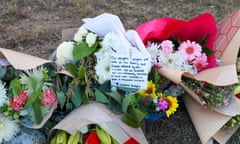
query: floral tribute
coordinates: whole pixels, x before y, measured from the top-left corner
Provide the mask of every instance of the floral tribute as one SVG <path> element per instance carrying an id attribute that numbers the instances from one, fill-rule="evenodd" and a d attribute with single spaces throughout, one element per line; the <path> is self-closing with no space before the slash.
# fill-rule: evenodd
<path id="1" fill-rule="evenodd" d="M 85 104 L 92 100 L 107 104 L 112 111 L 116 113 L 122 113 L 122 120 L 127 124 L 133 127 L 140 127 L 145 118 L 147 118 L 152 114 L 156 114 L 166 116 L 168 117 L 176 112 L 178 105 L 177 95 L 179 97 L 184 91 L 178 86 L 173 84 L 168 80 L 162 77 L 154 71 L 155 67 L 151 67 L 152 71 L 148 73 L 148 82 L 146 81 L 147 88 L 136 88 L 111 85 L 111 59 L 114 54 L 124 52 L 123 47 L 133 47 L 133 43 L 130 43 L 129 40 L 122 36 L 125 34 L 119 32 L 118 27 L 104 33 L 100 31 L 94 25 L 95 30 L 88 29 L 89 23 L 88 23 L 81 26 L 75 34 L 72 41 L 64 41 L 58 46 L 55 53 L 56 57 L 55 61 L 59 66 L 61 70 L 67 70 L 72 77 L 68 90 L 66 94 L 68 96 L 62 98 L 60 101 L 72 102 L 77 107 L 84 103 Z M 123 42 L 119 43 L 119 39 L 123 39 Z M 154 73 L 156 77 L 150 77 Z M 139 38 L 139 42 L 142 43 Z M 125 46 L 120 45 L 125 44 Z"/>
<path id="2" fill-rule="evenodd" d="M 18 119 L 22 123 L 25 125 L 30 126 L 34 124 L 40 124 L 44 118 L 51 110 L 55 108 L 58 102 L 57 97 L 55 93 L 55 86 L 52 78 L 49 74 L 49 70 L 45 67 L 41 66 L 30 70 L 22 71 L 14 70 L 12 77 L 8 82 L 8 88 L 3 89 L 6 83 L 1 82 L 1 89 L 5 91 L 1 93 L 1 100 L 0 111 L 6 116 L 10 117 L 14 120 Z"/>
<path id="3" fill-rule="evenodd" d="M 228 106 L 232 97 L 233 90 L 233 86 L 216 86 L 212 84 L 208 83 L 204 81 L 200 81 L 192 79 L 195 75 L 207 69 L 212 68 L 218 66 L 216 57 L 215 59 L 213 44 L 216 36 L 216 24 L 213 16 L 208 13 L 204 13 L 188 21 L 180 20 L 172 18 L 161 18 L 146 22 L 138 26 L 136 29 L 145 44 L 147 49 L 151 55 L 152 63 L 155 67 L 159 69 L 164 68 L 168 68 L 177 70 L 183 72 L 187 72 L 191 74 L 190 78 L 186 77 L 182 77 L 182 83 L 191 89 L 199 98 L 203 106 L 211 108 L 214 107 Z M 166 23 L 165 26 L 161 24 Z"/>

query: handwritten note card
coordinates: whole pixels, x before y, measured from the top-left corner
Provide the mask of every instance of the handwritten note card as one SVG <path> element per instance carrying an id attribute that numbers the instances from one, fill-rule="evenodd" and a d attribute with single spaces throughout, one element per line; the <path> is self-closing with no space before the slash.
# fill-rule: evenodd
<path id="1" fill-rule="evenodd" d="M 147 86 L 148 74 L 149 62 L 149 58 L 143 57 L 145 56 L 136 55 L 132 55 L 131 59 L 130 57 L 129 59 L 128 55 L 113 55 L 111 59 L 111 84 L 112 86 L 123 87 L 141 89 L 145 89 Z"/>

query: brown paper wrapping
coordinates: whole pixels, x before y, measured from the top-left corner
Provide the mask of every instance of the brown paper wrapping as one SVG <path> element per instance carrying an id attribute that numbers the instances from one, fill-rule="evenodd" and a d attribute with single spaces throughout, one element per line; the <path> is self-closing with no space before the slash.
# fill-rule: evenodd
<path id="1" fill-rule="evenodd" d="M 209 69 L 200 73 L 194 77 L 195 79 L 209 82 L 210 83 L 221 86 L 234 84 L 238 81 L 236 67 L 236 61 L 239 49 L 240 43 L 240 10 L 236 10 L 228 17 L 222 21 L 218 25 L 218 32 L 217 37 L 215 41 L 216 55 L 222 62 L 222 64 L 220 67 Z M 239 100 L 234 97 L 231 101 L 229 107 L 216 108 L 212 111 L 202 107 L 200 104 L 200 101 L 197 95 L 190 89 L 181 83 L 181 81 L 176 81 L 182 85 L 189 95 L 184 97 L 184 101 L 188 112 L 191 118 L 193 123 L 202 143 L 205 144 L 214 139 L 221 144 L 225 144 L 232 135 L 239 127 L 239 126 L 234 127 L 230 129 L 223 129 L 223 126 L 235 115 L 239 114 L 240 110 L 239 108 L 240 106 Z"/>
<path id="2" fill-rule="evenodd" d="M 5 58 L 15 69 L 22 70 L 27 70 L 38 67 L 39 66 L 44 64 L 51 63 L 51 61 L 40 58 L 35 56 L 29 55 L 19 52 L 8 49 L 2 48 L 0 48 L 0 58 Z M 55 108 L 54 109 L 54 105 L 50 110 L 50 112 L 45 116 L 40 124 L 34 124 L 30 126 L 25 125 L 19 121 L 20 124 L 26 127 L 32 128 L 34 129 L 38 129 L 42 127 L 44 127 L 43 126 L 51 116 Z"/>
<path id="3" fill-rule="evenodd" d="M 141 129 L 142 128 L 133 128 L 127 125 L 121 121 L 120 116 L 113 113 L 103 104 L 98 103 L 94 102 L 92 102 L 89 104 L 80 106 L 80 107 L 74 110 L 61 121 L 52 129 L 51 130 L 48 137 L 48 143 L 55 134 L 57 129 L 58 130 L 63 130 L 69 133 L 69 134 L 73 134 L 83 126 L 86 126 L 92 124 L 97 124 L 101 126 L 104 129 L 114 138 L 120 143 L 124 143 L 125 142 L 131 137 L 137 140 L 139 143 L 146 144 L 148 143 Z"/>

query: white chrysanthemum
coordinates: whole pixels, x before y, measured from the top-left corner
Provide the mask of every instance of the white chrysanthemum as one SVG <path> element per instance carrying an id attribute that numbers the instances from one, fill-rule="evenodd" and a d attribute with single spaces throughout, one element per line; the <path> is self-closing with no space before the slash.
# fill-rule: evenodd
<path id="1" fill-rule="evenodd" d="M 34 91 L 34 87 L 39 90 L 43 88 L 45 84 L 46 86 L 44 87 L 46 87 L 50 84 L 48 83 L 44 83 L 43 81 L 44 77 L 44 73 L 47 73 L 48 71 L 47 69 L 41 66 L 39 68 L 35 68 L 30 70 L 25 71 L 25 74 L 21 74 L 20 76 L 20 80 L 21 84 L 23 84 L 25 86 L 26 90 L 28 93 L 32 93 Z M 35 81 L 37 85 L 33 87 L 32 81 L 34 80 Z"/>
<path id="2" fill-rule="evenodd" d="M 101 61 L 100 60 L 107 57 L 109 60 L 111 57 L 111 55 L 112 53 L 110 49 L 108 50 L 107 50 L 103 48 L 102 48 L 98 51 L 94 53 L 96 54 L 94 54 L 96 57 L 97 61 Z"/>
<path id="3" fill-rule="evenodd" d="M 4 105 L 4 104 L 8 102 L 9 99 L 8 98 L 6 92 L 7 94 L 6 90 L 5 85 L 1 80 L 0 82 L 0 107 Z"/>
<path id="4" fill-rule="evenodd" d="M 82 42 L 84 35 L 85 37 L 88 33 L 87 29 L 85 29 L 82 25 L 82 28 L 81 26 L 75 34 L 73 40 L 79 43 Z"/>
<path id="5" fill-rule="evenodd" d="M 65 42 L 67 41 L 63 42 L 58 46 L 56 53 L 56 63 L 61 66 L 74 60 L 73 55 L 74 42 L 68 41 L 70 42 Z"/>
<path id="6" fill-rule="evenodd" d="M 95 65 L 95 70 L 97 77 L 98 82 L 101 84 L 108 80 L 110 80 L 110 67 L 111 59 L 111 55 L 107 56 L 105 56 L 98 60 L 96 66 Z"/>
<path id="7" fill-rule="evenodd" d="M 86 37 L 86 42 L 88 45 L 90 47 L 94 45 L 96 41 L 97 37 L 97 35 L 93 33 L 88 33 Z"/>
<path id="8" fill-rule="evenodd" d="M 110 49 L 117 40 L 117 36 L 114 32 L 111 32 L 107 33 L 104 37 L 104 38 L 102 42 L 102 47 L 107 50 Z"/>
<path id="9" fill-rule="evenodd" d="M 18 124 L 14 121 L 10 120 L 10 118 L 2 116 L 0 116 L 0 143 L 3 143 L 4 141 L 8 141 L 12 139 L 20 130 Z"/>
<path id="10" fill-rule="evenodd" d="M 160 44 L 156 43 L 148 43 L 147 48 L 147 49 L 150 54 L 152 58 L 152 59 L 156 59 L 159 53 Z"/>

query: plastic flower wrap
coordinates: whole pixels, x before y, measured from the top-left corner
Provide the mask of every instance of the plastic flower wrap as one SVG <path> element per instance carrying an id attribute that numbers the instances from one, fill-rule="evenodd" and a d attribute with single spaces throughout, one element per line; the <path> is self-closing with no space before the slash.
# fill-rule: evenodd
<path id="1" fill-rule="evenodd" d="M 22 124 L 30 127 L 33 125 L 38 125 L 42 123 L 45 118 L 52 112 L 52 110 L 56 108 L 58 102 L 56 94 L 55 95 L 56 88 L 54 84 L 53 75 L 54 77 L 55 73 L 46 67 L 40 66 L 33 69 L 23 71 L 17 70 L 14 71 L 11 79 L 8 81 L 7 86 L 8 86 L 7 91 L 3 92 L 1 97 L 3 98 L 0 109 L 2 113 L 6 116 L 12 117 L 12 119 L 19 119 Z M 12 70 L 14 70 L 9 65 L 8 68 Z M 4 91 L 4 90 L 1 86 L 1 90 Z"/>

